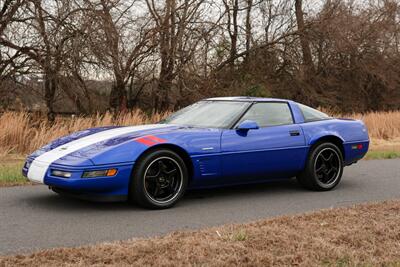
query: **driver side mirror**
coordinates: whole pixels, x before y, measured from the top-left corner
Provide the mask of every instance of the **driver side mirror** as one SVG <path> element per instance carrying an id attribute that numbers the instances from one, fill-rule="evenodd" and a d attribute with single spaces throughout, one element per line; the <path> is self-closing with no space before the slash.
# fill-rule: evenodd
<path id="1" fill-rule="evenodd" d="M 247 131 L 252 130 L 259 129 L 259 127 L 257 123 L 257 122 L 250 120 L 246 120 L 242 122 L 241 122 L 237 128 L 237 130 L 243 131 Z"/>

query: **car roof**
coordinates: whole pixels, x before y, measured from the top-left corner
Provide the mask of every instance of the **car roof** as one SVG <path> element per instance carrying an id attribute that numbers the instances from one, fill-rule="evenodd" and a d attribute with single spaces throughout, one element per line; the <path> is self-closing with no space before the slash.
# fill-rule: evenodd
<path id="1" fill-rule="evenodd" d="M 268 98 L 256 97 L 240 96 L 237 96 L 233 97 L 219 97 L 204 99 L 207 101 L 231 101 L 250 102 L 290 102 L 290 100 L 274 98 Z"/>

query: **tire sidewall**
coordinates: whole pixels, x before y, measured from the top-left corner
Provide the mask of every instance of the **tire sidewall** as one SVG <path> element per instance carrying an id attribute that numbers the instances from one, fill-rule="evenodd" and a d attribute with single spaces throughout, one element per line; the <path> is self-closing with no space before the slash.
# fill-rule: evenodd
<path id="1" fill-rule="evenodd" d="M 134 201 L 140 205 L 148 208 L 157 209 L 162 209 L 171 207 L 176 204 L 179 200 L 184 194 L 186 190 L 188 181 L 188 171 L 185 163 L 179 155 L 172 151 L 167 149 L 162 149 L 156 150 L 156 149 L 148 152 L 141 157 L 136 163 L 131 177 L 130 196 Z M 174 160 L 179 166 L 181 170 L 182 174 L 182 184 L 178 193 L 174 198 L 166 202 L 162 203 L 154 200 L 146 194 L 145 186 L 145 182 L 144 176 L 147 169 L 150 163 L 162 157 L 168 157 Z"/>

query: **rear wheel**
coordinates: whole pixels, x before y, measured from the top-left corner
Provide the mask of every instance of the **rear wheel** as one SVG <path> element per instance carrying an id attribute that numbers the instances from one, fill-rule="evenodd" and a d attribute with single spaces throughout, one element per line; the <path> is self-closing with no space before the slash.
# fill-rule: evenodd
<path id="1" fill-rule="evenodd" d="M 336 187 L 339 183 L 341 179 L 343 172 L 343 156 L 339 148 L 335 144 L 331 143 L 322 143 L 315 146 L 310 152 L 306 166 L 304 170 L 297 178 L 300 184 L 309 189 L 319 191 L 327 191 L 332 189 Z"/>
<path id="2" fill-rule="evenodd" d="M 141 206 L 154 209 L 162 209 L 171 207 L 176 204 L 183 195 L 186 189 L 188 180 L 188 172 L 184 161 L 173 151 L 165 149 L 159 149 L 151 152 L 147 154 L 137 162 L 133 172 L 130 193 L 131 199 Z"/>

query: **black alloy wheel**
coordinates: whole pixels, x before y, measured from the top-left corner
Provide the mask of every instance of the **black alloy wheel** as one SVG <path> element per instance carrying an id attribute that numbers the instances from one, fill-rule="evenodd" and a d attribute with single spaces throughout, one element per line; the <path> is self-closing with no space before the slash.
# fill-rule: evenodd
<path id="1" fill-rule="evenodd" d="M 327 147 L 320 151 L 316 157 L 314 165 L 315 174 L 317 178 L 318 183 L 322 186 L 329 187 L 333 182 L 334 184 L 337 178 L 340 173 L 342 162 L 340 157 L 337 151 L 333 148 Z"/>
<path id="2" fill-rule="evenodd" d="M 178 163 L 172 158 L 164 156 L 156 159 L 149 164 L 145 172 L 144 176 L 145 182 L 145 191 L 149 198 L 156 202 L 163 203 L 170 201 L 177 196 L 181 188 L 183 183 L 182 176 L 182 170 Z"/>
<path id="3" fill-rule="evenodd" d="M 162 209 L 171 207 L 176 204 L 183 195 L 185 193 L 188 181 L 188 170 L 184 161 L 178 154 L 171 150 L 167 149 L 159 149 L 155 150 L 152 150 L 141 156 L 139 160 L 135 164 L 131 179 L 130 191 L 129 195 L 131 200 L 144 207 L 154 209 Z"/>
<path id="4" fill-rule="evenodd" d="M 335 144 L 328 142 L 323 143 L 318 143 L 312 147 L 307 160 L 305 169 L 296 177 L 300 184 L 306 188 L 317 191 L 327 191 L 332 189 L 336 187 L 339 183 L 342 177 L 344 164 L 343 160 L 343 156 L 341 151 Z"/>

